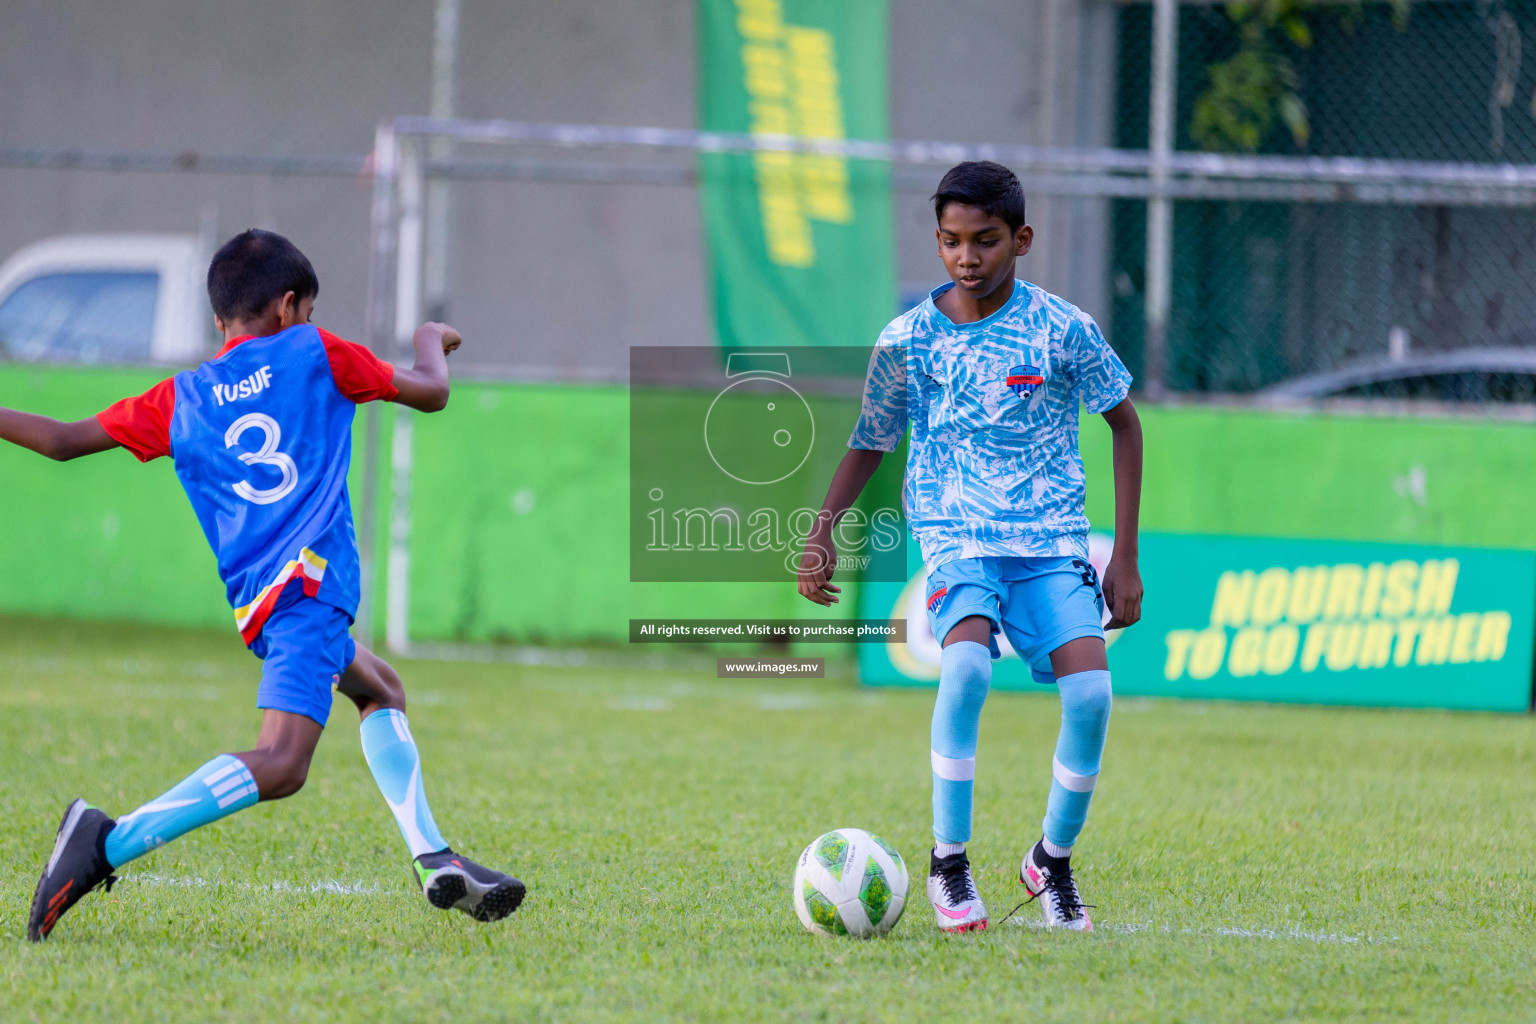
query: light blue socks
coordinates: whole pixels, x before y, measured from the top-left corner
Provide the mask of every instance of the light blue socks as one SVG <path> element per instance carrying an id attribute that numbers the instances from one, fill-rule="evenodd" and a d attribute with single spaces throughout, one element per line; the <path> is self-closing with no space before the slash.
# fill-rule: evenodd
<path id="1" fill-rule="evenodd" d="M 1100 768 L 1112 701 L 1110 674 L 1107 670 L 1094 670 L 1058 677 L 1057 682 L 1062 704 L 1062 722 L 1053 762 L 1053 778 L 1043 828 L 1048 853 L 1054 856 L 1068 856 L 1084 824 Z"/>
<path id="2" fill-rule="evenodd" d="M 980 715 L 990 687 L 992 668 L 989 648 L 975 642 L 958 642 L 942 649 L 940 682 L 931 727 L 934 838 L 937 844 L 963 844 L 971 838 L 975 763 Z M 1100 769 L 1112 701 L 1110 674 L 1106 669 L 1061 676 L 1057 681 L 1062 707 L 1062 722 L 1053 762 L 1053 778 L 1043 829 L 1048 853 L 1066 857 L 1082 829 Z"/>
<path id="3" fill-rule="evenodd" d="M 980 714 L 989 690 L 992 672 L 990 651 L 986 645 L 968 641 L 960 641 L 942 648 L 940 682 L 931 725 L 931 761 L 933 777 L 933 828 L 936 844 L 963 844 L 971 837 L 974 776 Z"/>
<path id="4" fill-rule="evenodd" d="M 106 860 L 116 868 L 180 836 L 255 804 L 259 798 L 256 783 L 244 761 L 225 753 L 208 762 L 168 792 L 119 819 L 105 841 Z M 395 816 L 413 857 L 447 848 L 434 821 L 422 787 L 419 755 L 403 712 L 387 708 L 370 715 L 361 725 L 362 747 L 373 776 Z"/>
<path id="5" fill-rule="evenodd" d="M 380 790 L 394 815 L 413 858 L 445 849 L 448 845 L 438 830 L 427 802 L 421 778 L 420 758 L 404 712 L 393 709 L 383 709 L 375 712 L 362 721 L 360 729 L 363 751 L 369 767 Z"/>
<path id="6" fill-rule="evenodd" d="M 207 763 L 166 793 L 119 819 L 104 842 L 107 861 L 115 868 L 143 855 L 188 832 L 240 811 L 256 803 L 259 799 L 256 783 L 245 763 L 231 754 L 222 754 Z"/>

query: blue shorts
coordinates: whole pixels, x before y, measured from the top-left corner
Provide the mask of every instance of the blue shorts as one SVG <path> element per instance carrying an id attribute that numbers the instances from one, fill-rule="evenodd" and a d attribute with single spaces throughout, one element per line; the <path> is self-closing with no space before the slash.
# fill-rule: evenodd
<path id="1" fill-rule="evenodd" d="M 286 588 L 250 649 L 263 663 L 262 681 L 258 690 L 257 707 L 304 715 L 325 726 L 332 706 L 332 689 L 355 657 L 356 645 L 348 633 L 353 619 L 343 610 L 304 595 L 301 587 Z"/>
<path id="2" fill-rule="evenodd" d="M 979 557 L 948 561 L 929 573 L 926 587 L 928 616 L 933 635 L 941 645 L 949 630 L 962 619 L 977 614 L 992 622 L 989 644 L 993 659 L 1001 657 L 995 636 L 1001 629 L 1039 683 L 1055 683 L 1049 657 L 1052 652 L 1069 641 L 1083 637 L 1104 637 L 1102 622 L 1104 604 L 1095 569 L 1086 559 L 1064 556 L 1041 557 Z"/>

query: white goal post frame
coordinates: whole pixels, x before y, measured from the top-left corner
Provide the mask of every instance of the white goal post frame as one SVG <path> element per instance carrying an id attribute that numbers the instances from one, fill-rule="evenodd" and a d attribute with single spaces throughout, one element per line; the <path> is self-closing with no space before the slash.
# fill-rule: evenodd
<path id="1" fill-rule="evenodd" d="M 431 177 L 696 185 L 695 157 L 708 153 L 799 152 L 886 163 L 896 175 L 919 168 L 947 167 L 965 160 L 992 160 L 1009 165 L 1041 194 L 1148 200 L 1167 209 L 1163 218 L 1149 218 L 1148 261 L 1171 258 L 1171 199 L 1536 207 L 1536 166 L 1323 157 L 1280 157 L 1102 148 L 830 139 L 653 128 L 403 116 L 379 123 L 370 160 L 373 181 L 365 340 L 375 353 L 391 362 L 407 363 L 412 357 L 411 337 L 424 312 L 423 261 L 425 183 Z M 397 405 L 392 419 L 383 631 L 386 647 L 394 654 L 409 654 L 413 447 L 413 412 Z M 355 627 L 368 644 L 376 631 L 375 533 L 379 512 L 381 418 L 376 403 L 365 407 L 363 490 L 358 511 L 361 599 Z M 501 163 L 431 158 L 431 140 L 551 149 L 645 152 L 674 157 L 673 163 L 516 161 Z M 1149 317 L 1160 308 L 1157 295 L 1147 295 Z"/>

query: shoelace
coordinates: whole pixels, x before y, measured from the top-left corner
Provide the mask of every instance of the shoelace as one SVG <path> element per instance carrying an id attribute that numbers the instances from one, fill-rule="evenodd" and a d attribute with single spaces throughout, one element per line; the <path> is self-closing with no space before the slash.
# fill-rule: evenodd
<path id="1" fill-rule="evenodd" d="M 947 897 L 954 905 L 978 897 L 966 865 L 962 864 L 940 872 L 939 876 Z"/>
<path id="2" fill-rule="evenodd" d="M 1084 907 L 1072 876 L 1070 867 L 1060 872 L 1047 872 L 1043 890 L 1055 898 L 1058 911 L 1068 920 L 1075 920 L 1081 917 Z"/>
<path id="3" fill-rule="evenodd" d="M 1061 873 L 1047 872 L 1045 885 L 1041 894 L 1033 894 L 1027 899 L 1016 906 L 996 923 L 1003 924 L 1025 906 L 1046 894 L 1054 895 L 1058 909 L 1064 913 L 1068 920 L 1074 920 L 1081 916 L 1084 909 L 1090 909 L 1094 906 L 1082 903 L 1069 868 Z"/>

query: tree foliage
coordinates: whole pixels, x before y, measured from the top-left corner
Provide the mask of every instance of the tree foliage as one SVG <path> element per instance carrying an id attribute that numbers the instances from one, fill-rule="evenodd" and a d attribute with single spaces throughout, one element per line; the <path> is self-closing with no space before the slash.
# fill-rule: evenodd
<path id="1" fill-rule="evenodd" d="M 1312 47 L 1316 22 L 1323 17 L 1338 17 L 1348 30 L 1358 23 L 1362 13 L 1360 3 L 1326 5 L 1315 0 L 1240 0 L 1224 5 L 1225 16 L 1236 26 L 1240 47 L 1230 58 L 1208 65 L 1208 84 L 1195 103 L 1189 134 L 1202 150 L 1221 152 L 1256 152 L 1278 123 L 1284 126 L 1296 148 L 1305 148 L 1310 140 L 1311 124 L 1307 107 L 1301 93 L 1302 83 L 1291 56 Z M 1391 0 L 1399 29 L 1405 24 L 1409 0 Z"/>

